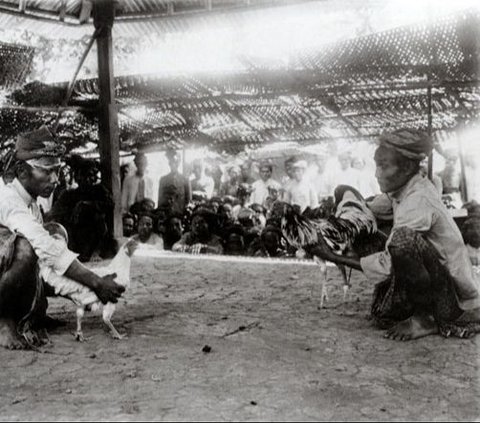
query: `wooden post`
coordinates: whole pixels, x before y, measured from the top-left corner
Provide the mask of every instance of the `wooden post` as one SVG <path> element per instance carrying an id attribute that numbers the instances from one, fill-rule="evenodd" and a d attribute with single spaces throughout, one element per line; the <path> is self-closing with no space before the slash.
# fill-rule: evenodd
<path id="1" fill-rule="evenodd" d="M 120 172 L 119 155 L 118 120 L 115 99 L 113 66 L 112 49 L 112 28 L 114 20 L 114 0 L 95 0 L 94 4 L 94 25 L 98 33 L 97 41 L 99 88 L 99 147 L 102 172 L 102 182 L 112 194 L 114 202 L 114 211 L 110 221 L 113 225 L 114 237 L 122 237 Z"/>
<path id="2" fill-rule="evenodd" d="M 431 139 L 432 135 L 432 87 L 429 79 L 429 83 L 427 87 L 427 92 L 428 114 L 428 135 Z M 433 178 L 433 151 L 429 153 L 428 160 L 428 177 L 432 182 Z"/>

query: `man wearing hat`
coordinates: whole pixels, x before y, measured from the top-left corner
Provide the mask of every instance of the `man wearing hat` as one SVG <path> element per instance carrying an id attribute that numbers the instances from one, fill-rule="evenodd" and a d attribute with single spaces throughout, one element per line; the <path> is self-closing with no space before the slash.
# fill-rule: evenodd
<path id="1" fill-rule="evenodd" d="M 376 283 L 371 312 L 375 322 L 382 328 L 387 329 L 386 338 L 405 341 L 441 332 L 443 336 L 469 337 L 477 331 L 480 314 L 480 286 L 472 267 L 460 231 L 442 202 L 433 184 L 419 173 L 420 162 L 433 150 L 431 140 L 424 132 L 407 129 L 402 129 L 381 136 L 375 153 L 376 175 L 382 194 L 368 204 L 373 212 L 385 214 L 388 203 L 393 214 L 393 227 L 384 251 L 357 260 L 336 255 L 323 243 L 314 253 L 329 261 L 362 270 L 369 280 Z"/>
<path id="2" fill-rule="evenodd" d="M 14 157 L 10 164 L 15 173 L 15 179 L 5 187 L 0 188 L 0 237 L 2 246 L 0 250 L 0 346 L 12 349 L 24 348 L 30 344 L 40 344 L 41 340 L 37 331 L 45 324 L 47 303 L 38 271 L 38 265 L 47 267 L 50 271 L 62 274 L 92 289 L 103 303 L 115 302 L 125 289 L 113 281 L 115 275 L 109 275 L 101 278 L 83 266 L 77 259 L 76 254 L 66 248 L 64 244 L 52 238 L 43 227 L 42 216 L 36 201 L 38 197 L 47 197 L 51 195 L 58 181 L 57 173 L 60 166 L 60 158 L 64 151 L 64 147 L 57 144 L 49 130 L 44 126 L 38 130 L 19 136 L 16 143 Z"/>

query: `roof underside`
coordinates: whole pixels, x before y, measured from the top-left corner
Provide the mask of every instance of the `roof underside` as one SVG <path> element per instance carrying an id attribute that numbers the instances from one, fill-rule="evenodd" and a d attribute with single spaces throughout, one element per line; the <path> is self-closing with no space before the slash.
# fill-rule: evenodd
<path id="1" fill-rule="evenodd" d="M 248 147 L 254 148 L 270 142 L 291 141 L 313 143 L 334 138 L 357 139 L 371 138 L 389 128 L 406 127 L 427 129 L 429 105 L 427 90 L 431 87 L 432 128 L 439 134 L 477 119 L 480 111 L 479 65 L 480 16 L 475 13 L 464 13 L 440 21 L 431 26 L 417 25 L 375 34 L 328 46 L 320 50 L 301 53 L 288 67 L 278 68 L 260 67 L 245 57 L 247 71 L 238 74 L 204 75 L 173 78 L 160 78 L 154 75 L 134 75 L 116 78 L 116 93 L 119 106 L 120 137 L 122 149 L 161 147 L 170 142 L 205 144 L 215 149 L 236 152 Z M 40 118 L 47 122 L 55 120 L 56 112 L 40 113 L 36 110 L 16 109 L 18 105 L 32 107 L 58 106 L 64 97 L 66 84 L 51 86 L 32 83 L 10 95 L 10 108 L 1 110 L 0 121 L 4 130 L 0 137 L 4 142 L 31 124 L 35 127 Z M 59 130 L 75 136 L 69 141 L 71 148 L 87 140 L 96 141 L 95 109 L 98 99 L 97 79 L 77 81 L 69 106 L 82 107 L 82 112 L 67 112 Z M 139 1 L 130 3 L 140 7 L 168 2 Z M 44 3 L 57 5 L 63 2 L 53 0 Z"/>

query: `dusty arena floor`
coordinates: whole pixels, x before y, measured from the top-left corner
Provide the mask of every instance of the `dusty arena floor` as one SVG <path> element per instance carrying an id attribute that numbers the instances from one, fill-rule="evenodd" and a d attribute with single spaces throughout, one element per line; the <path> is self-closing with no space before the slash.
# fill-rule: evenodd
<path id="1" fill-rule="evenodd" d="M 113 321 L 119 330 L 128 333 L 128 339 L 116 342 L 106 333 L 100 316 L 90 314 L 85 317 L 84 330 L 88 343 L 77 343 L 72 336 L 75 326 L 74 305 L 62 299 L 50 300 L 50 315 L 67 320 L 68 325 L 50 333 L 54 345 L 41 353 L 30 351 L 15 352 L 0 350 L 0 420 L 193 420 L 197 421 L 354 420 L 477 420 L 479 416 L 478 365 L 479 337 L 472 340 L 445 339 L 435 336 L 413 342 L 401 343 L 384 339 L 382 331 L 374 330 L 367 318 L 372 289 L 359 272 L 353 275 L 353 287 L 346 304 L 342 303 L 342 288 L 337 270 L 329 267 L 330 299 L 323 310 L 318 309 L 320 292 L 316 268 L 297 265 L 264 265 L 134 257 L 132 272 L 133 287 L 117 308 Z M 202 352 L 209 345 L 211 352 Z"/>

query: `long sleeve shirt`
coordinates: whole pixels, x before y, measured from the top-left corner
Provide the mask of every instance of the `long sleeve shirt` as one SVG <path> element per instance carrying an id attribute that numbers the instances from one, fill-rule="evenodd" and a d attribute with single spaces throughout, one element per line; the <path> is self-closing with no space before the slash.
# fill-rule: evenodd
<path id="1" fill-rule="evenodd" d="M 427 179 L 417 174 L 402 188 L 395 193 L 383 194 L 382 208 L 385 209 L 386 199 L 390 200 L 393 213 L 393 224 L 392 233 L 396 228 L 403 227 L 409 228 L 424 235 L 425 239 L 431 243 L 438 253 L 440 262 L 447 267 L 451 275 L 454 279 L 458 303 L 463 310 L 469 310 L 480 307 L 480 282 L 476 277 L 469 258 L 468 252 L 457 225 L 442 202 L 434 185 Z M 387 248 L 385 251 L 368 256 L 361 259 L 361 267 L 367 278 L 374 282 L 379 282 L 387 279 L 392 274 L 392 261 Z M 386 241 L 388 246 L 391 238 Z"/>
<path id="2" fill-rule="evenodd" d="M 126 177 L 123 183 L 122 188 L 122 197 L 121 202 L 123 212 L 128 211 L 129 207 L 136 202 L 147 198 L 155 201 L 153 189 L 153 180 L 146 175 L 144 175 L 141 177 L 135 174 Z M 139 187 L 142 179 L 144 183 L 144 189 L 143 196 L 139 191 Z"/>
<path id="3" fill-rule="evenodd" d="M 74 260 L 78 255 L 71 251 L 66 247 L 65 243 L 55 239 L 43 228 L 43 222 L 40 210 L 34 198 L 32 198 L 19 181 L 16 178 L 12 183 L 0 188 L 0 224 L 8 228 L 13 232 L 21 233 L 30 243 L 39 259 L 39 264 L 50 268 L 58 274 L 64 274 Z"/>

